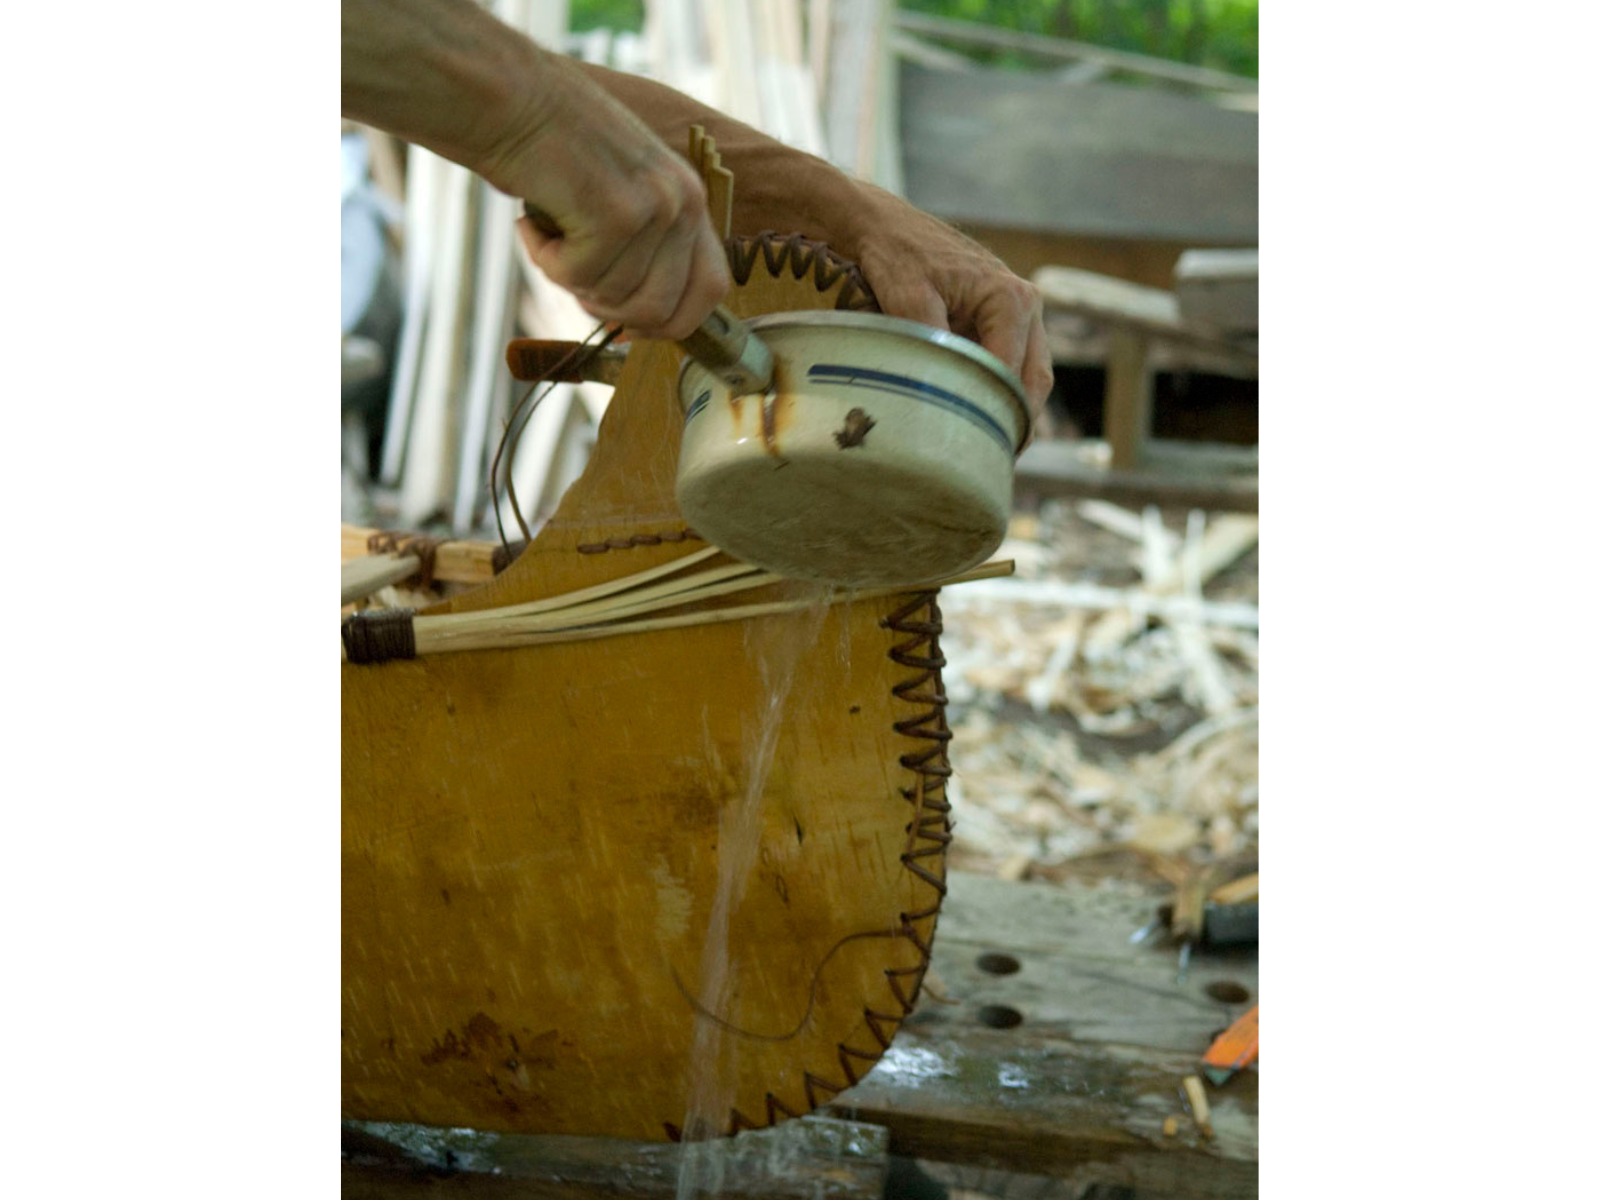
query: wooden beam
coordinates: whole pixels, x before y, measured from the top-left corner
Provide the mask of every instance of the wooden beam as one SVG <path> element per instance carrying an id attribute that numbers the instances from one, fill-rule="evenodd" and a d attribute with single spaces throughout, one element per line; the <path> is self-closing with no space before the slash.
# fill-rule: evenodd
<path id="1" fill-rule="evenodd" d="M 1165 507 L 1199 508 L 1211 511 L 1258 512 L 1257 455 L 1253 448 L 1151 440 L 1144 445 L 1144 465 L 1134 469 L 1109 468 L 1110 447 L 1096 438 L 1070 442 L 1036 441 L 1018 458 L 1015 491 L 1049 497 L 1095 497 L 1138 508 L 1150 503 Z"/>
<path id="2" fill-rule="evenodd" d="M 1149 336 L 1143 332 L 1115 325 L 1111 331 L 1106 373 L 1105 426 L 1111 449 L 1111 468 L 1118 470 L 1134 469 L 1141 464 L 1150 428 L 1152 388 L 1152 377 L 1148 367 Z"/>
<path id="3" fill-rule="evenodd" d="M 491 580 L 496 575 L 495 558 L 501 548 L 497 543 L 481 541 L 445 541 L 438 546 L 435 553 L 434 579 L 462 583 L 482 583 Z M 369 556 L 369 539 L 382 531 L 341 524 L 341 562 Z"/>
<path id="4" fill-rule="evenodd" d="M 901 9 L 896 13 L 895 22 L 898 28 L 907 32 L 946 41 L 998 49 L 1008 49 L 1061 61 L 1086 61 L 1100 63 L 1111 69 L 1125 71 L 1210 90 L 1252 93 L 1258 91 L 1259 81 L 1208 68 L 1110 49 L 1092 44 L 987 26 L 975 23 L 919 14 Z"/>
<path id="5" fill-rule="evenodd" d="M 1033 272 L 1032 282 L 1040 289 L 1047 310 L 1074 314 L 1111 327 L 1135 331 L 1153 339 L 1198 347 L 1230 357 L 1241 365 L 1254 369 L 1258 360 L 1254 345 L 1203 322 L 1183 319 L 1176 294 L 1083 270 L 1046 265 Z"/>

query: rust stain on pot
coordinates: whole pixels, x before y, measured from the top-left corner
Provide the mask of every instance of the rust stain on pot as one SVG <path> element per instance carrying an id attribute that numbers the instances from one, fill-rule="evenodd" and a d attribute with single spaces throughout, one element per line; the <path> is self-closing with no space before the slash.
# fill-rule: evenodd
<path id="1" fill-rule="evenodd" d="M 761 432 L 763 443 L 768 453 L 774 457 L 782 457 L 779 441 L 780 436 L 792 424 L 794 417 L 794 400 L 784 364 L 775 361 L 771 388 L 761 396 Z"/>

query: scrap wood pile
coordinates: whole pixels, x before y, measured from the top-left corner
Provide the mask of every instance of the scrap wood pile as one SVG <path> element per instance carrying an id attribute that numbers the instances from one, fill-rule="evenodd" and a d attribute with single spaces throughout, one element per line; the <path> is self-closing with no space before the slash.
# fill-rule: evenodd
<path id="1" fill-rule="evenodd" d="M 1229 515 L 1134 513 L 1099 501 L 1074 505 L 1046 503 L 1038 517 L 1019 516 L 998 556 L 1017 560 L 1016 579 L 971 584 L 943 593 L 945 669 L 956 773 L 950 785 L 958 831 L 950 850 L 952 866 L 1015 878 L 1060 879 L 1090 875 L 1179 876 L 1213 862 L 1253 858 L 1258 831 L 1256 517 Z"/>

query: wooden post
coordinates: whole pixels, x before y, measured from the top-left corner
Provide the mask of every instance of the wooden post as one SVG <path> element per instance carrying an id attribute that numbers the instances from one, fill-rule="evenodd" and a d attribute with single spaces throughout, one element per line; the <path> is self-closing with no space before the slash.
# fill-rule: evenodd
<path id="1" fill-rule="evenodd" d="M 1106 437 L 1111 449 L 1111 466 L 1115 469 L 1131 469 L 1140 465 L 1150 428 L 1151 406 L 1151 380 L 1147 365 L 1149 338 L 1142 332 L 1122 326 L 1112 325 L 1110 333 L 1105 406 Z"/>

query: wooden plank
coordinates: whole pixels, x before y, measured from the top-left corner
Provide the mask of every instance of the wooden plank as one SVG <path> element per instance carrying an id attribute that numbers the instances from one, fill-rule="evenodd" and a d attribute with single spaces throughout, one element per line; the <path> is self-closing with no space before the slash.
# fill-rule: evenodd
<path id="1" fill-rule="evenodd" d="M 497 543 L 482 541 L 445 541 L 436 548 L 434 577 L 441 581 L 464 583 L 483 583 L 493 579 L 496 573 L 494 563 L 499 547 Z M 369 539 L 382 531 L 349 525 L 341 525 L 341 562 L 369 555 Z"/>
<path id="2" fill-rule="evenodd" d="M 1107 68 L 1213 90 L 1250 93 L 1259 91 L 1257 80 L 1211 69 L 1154 57 L 1113 50 L 1103 46 L 922 14 L 902 9 L 896 15 L 896 27 L 907 32 L 949 42 L 1016 51 L 1062 61 L 1095 63 Z"/>
<path id="3" fill-rule="evenodd" d="M 471 360 L 467 379 L 463 428 L 461 432 L 451 526 L 458 535 L 472 531 L 478 507 L 485 494 L 484 475 L 490 455 L 490 439 L 496 435 L 489 422 L 495 391 L 507 372 L 502 352 L 512 331 L 513 305 L 517 276 L 514 264 L 518 250 L 515 233 L 516 201 L 486 183 L 480 183 L 482 211 L 476 295 L 473 302 Z"/>
<path id="4" fill-rule="evenodd" d="M 1179 259 L 1174 272 L 1174 288 L 1182 315 L 1186 320 L 1205 323 L 1227 332 L 1255 332 L 1259 326 L 1259 255 L 1256 249 L 1207 249 L 1186 251 Z"/>
<path id="5" fill-rule="evenodd" d="M 1145 445 L 1143 466 L 1130 470 L 1110 468 L 1108 444 L 1095 438 L 1070 442 L 1035 441 L 1018 459 L 1014 491 L 1042 496 L 1095 497 L 1135 507 L 1151 504 L 1219 511 L 1258 512 L 1257 454 L 1254 448 L 1183 443 L 1152 440 Z"/>
<path id="6" fill-rule="evenodd" d="M 1255 365 L 1256 355 L 1251 345 L 1204 322 L 1185 318 L 1180 312 L 1178 297 L 1171 291 L 1147 287 L 1080 269 L 1046 266 L 1034 272 L 1032 281 L 1040 288 L 1047 309 L 1082 316 L 1110 327 L 1130 330 L 1154 339 L 1201 347 L 1236 358 L 1241 364 Z"/>
<path id="7" fill-rule="evenodd" d="M 1108 327 L 1076 315 L 1050 310 L 1045 315 L 1046 336 L 1053 363 L 1058 366 L 1083 366 L 1104 368 L 1110 356 L 1110 333 Z M 1255 380 L 1259 374 L 1256 360 L 1242 363 L 1239 354 L 1169 341 L 1152 341 L 1147 356 L 1147 366 L 1152 375 L 1167 373 L 1207 374 L 1241 380 Z"/>
<path id="8" fill-rule="evenodd" d="M 434 268 L 435 219 L 443 161 L 421 147 L 409 145 L 406 152 L 406 186 L 404 228 L 405 306 L 382 450 L 379 478 L 385 486 L 395 487 L 400 480 L 413 411 Z"/>
<path id="9" fill-rule="evenodd" d="M 1175 954 L 1167 947 L 1129 945 L 1128 935 L 1151 918 L 1155 899 L 1104 889 L 1012 883 L 950 871 L 950 891 L 933 960 L 934 970 L 959 1005 L 924 1004 L 868 1078 L 829 1106 L 828 1112 L 888 1127 L 893 1154 L 1046 1174 L 1078 1184 L 1110 1184 L 1165 1196 L 1234 1200 L 1256 1194 L 1258 1094 L 1254 1069 L 1207 1093 L 1215 1137 L 1208 1140 L 1184 1117 L 1175 1136 L 1162 1133 L 1168 1117 L 1184 1114 L 1180 1091 L 1213 1037 L 1254 999 L 1257 985 L 1254 954 L 1197 955 L 1184 984 L 1175 983 Z M 1239 985 L 1250 1000 L 1228 1005 L 1209 997 L 1207 987 L 1220 981 Z"/>
<path id="10" fill-rule="evenodd" d="M 1111 467 L 1118 470 L 1134 469 L 1141 464 L 1150 429 L 1152 388 L 1152 377 L 1147 364 L 1149 338 L 1143 332 L 1115 326 L 1111 331 L 1106 381 L 1105 426 L 1111 450 Z"/>
<path id="11" fill-rule="evenodd" d="M 474 176 L 463 167 L 444 161 L 437 235 L 439 249 L 434 265 L 411 424 L 407 434 L 404 465 L 399 482 L 399 519 L 404 525 L 418 525 L 446 507 L 453 488 L 457 431 L 453 418 L 459 399 L 457 394 L 465 364 L 464 344 L 471 291 Z"/>
<path id="12" fill-rule="evenodd" d="M 1258 118 L 1253 114 L 1230 111 L 1196 99 L 1112 84 L 1072 83 L 1023 73 L 981 69 L 952 71 L 899 62 L 901 128 L 907 198 L 918 207 L 946 220 L 1012 229 L 1084 236 L 1185 242 L 1189 245 L 1254 245 L 1258 236 Z"/>
<path id="13" fill-rule="evenodd" d="M 343 1127 L 343 1196 L 350 1200 L 416 1196 L 489 1197 L 620 1197 L 650 1200 L 677 1196 L 681 1179 L 710 1189 L 724 1200 L 872 1200 L 883 1195 L 888 1169 L 887 1131 L 866 1124 L 823 1117 L 806 1117 L 768 1130 L 745 1133 L 733 1139 L 691 1145 L 566 1136 L 499 1135 L 415 1126 L 349 1122 Z"/>
<path id="14" fill-rule="evenodd" d="M 978 1010 L 995 1004 L 1014 1008 L 1025 1018 L 1018 1028 L 1087 1046 L 1136 1046 L 1200 1057 L 1218 1030 L 1226 1028 L 1257 999 L 1258 968 L 1254 951 L 1195 955 L 1183 984 L 1176 983 L 1176 951 L 1150 942 L 1132 946 L 1128 937 L 1148 923 L 1164 898 L 1119 888 L 1008 882 L 963 871 L 950 871 L 948 896 L 933 959 L 934 969 L 959 1007 L 931 1005 L 906 1028 L 964 1036 Z M 1223 982 L 1238 985 L 1249 998 L 1231 1003 L 1214 1000 L 1207 990 Z M 1001 974 L 985 968 L 986 956 L 998 954 L 1012 958 L 1017 969 Z"/>

